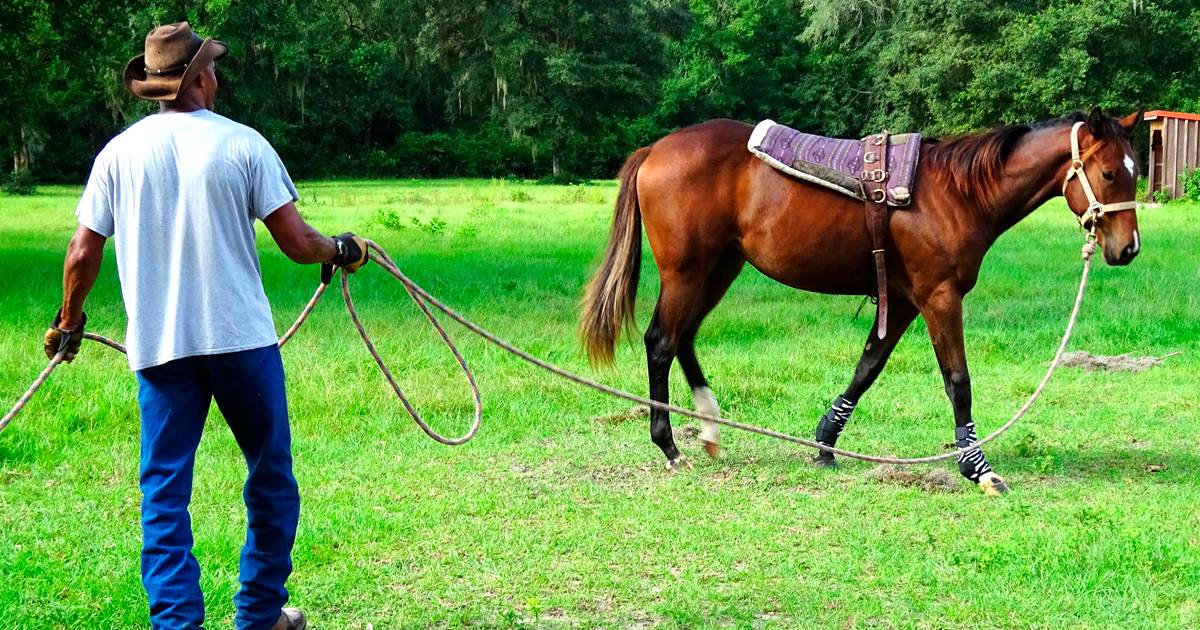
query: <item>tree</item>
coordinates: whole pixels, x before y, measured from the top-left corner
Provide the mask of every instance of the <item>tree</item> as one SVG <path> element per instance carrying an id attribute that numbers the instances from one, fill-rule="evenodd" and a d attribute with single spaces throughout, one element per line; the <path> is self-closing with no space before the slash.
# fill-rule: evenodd
<path id="1" fill-rule="evenodd" d="M 451 120 L 471 119 L 480 114 L 499 123 L 534 153 L 544 149 L 550 153 L 552 174 L 559 176 L 570 148 L 583 144 L 588 136 L 596 132 L 596 123 L 615 117 L 630 117 L 649 106 L 663 62 L 663 41 L 655 27 L 670 11 L 638 0 L 568 0 L 552 3 L 517 0 L 503 0 L 492 2 L 441 2 L 430 6 L 421 36 L 421 46 L 431 63 L 449 68 L 452 88 L 446 101 Z"/>

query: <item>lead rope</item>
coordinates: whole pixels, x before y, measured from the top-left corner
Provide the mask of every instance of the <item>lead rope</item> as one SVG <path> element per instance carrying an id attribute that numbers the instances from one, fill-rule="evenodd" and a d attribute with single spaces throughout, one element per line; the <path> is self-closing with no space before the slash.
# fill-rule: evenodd
<path id="1" fill-rule="evenodd" d="M 346 271 L 341 278 L 343 298 L 353 322 L 369 351 L 408 413 L 426 434 L 443 444 L 458 445 L 469 441 L 480 428 L 482 417 L 481 397 L 473 373 L 444 328 L 430 309 L 431 305 L 478 336 L 525 361 L 568 380 L 603 393 L 653 408 L 797 444 L 853 459 L 872 462 L 907 465 L 948 460 L 989 443 L 1007 431 L 1024 416 L 1040 396 L 1060 362 L 1075 327 L 1082 303 L 1096 242 L 1093 225 L 1081 252 L 1084 263 L 1076 297 L 1066 328 L 1054 357 L 1043 378 L 1028 399 L 1008 421 L 989 435 L 967 446 L 938 455 L 910 458 L 875 456 L 837 448 L 811 440 L 659 402 L 605 385 L 547 362 L 518 348 L 476 324 L 439 300 L 403 274 L 384 249 L 371 240 L 366 241 L 370 259 L 400 282 L 453 354 L 471 388 L 475 409 L 472 424 L 466 433 L 457 438 L 445 438 L 427 424 L 406 397 L 375 347 L 364 327 L 351 298 Z M 62 360 L 65 351 L 59 351 L 13 408 L 0 421 L 0 432 L 24 406 Z M 297 319 L 279 340 L 280 348 L 291 339 L 311 313 L 328 285 L 321 284 Z M 86 332 L 85 337 L 125 353 L 125 348 L 113 340 Z"/>
<path id="2" fill-rule="evenodd" d="M 368 249 L 376 253 L 370 257 L 382 268 L 402 283 L 426 313 L 431 318 L 418 296 L 472 332 L 511 354 L 525 361 L 568 380 L 603 393 L 653 408 L 701 420 L 706 420 L 728 427 L 798 444 L 853 459 L 872 462 L 905 465 L 936 462 L 951 459 L 993 441 L 1008 430 L 1025 415 L 1039 397 L 1056 369 L 1067 346 L 1078 318 L 1090 269 L 1091 257 L 1095 250 L 1094 228 L 1088 235 L 1081 252 L 1084 263 L 1076 299 L 1064 333 L 1055 355 L 1047 371 L 1035 390 L 1009 421 L 987 436 L 969 445 L 943 454 L 912 458 L 877 456 L 845 450 L 788 434 L 715 416 L 708 415 L 666 403 L 656 401 L 605 385 L 589 378 L 575 374 L 523 351 L 476 324 L 439 300 L 403 274 L 382 248 L 372 241 L 367 241 Z"/>

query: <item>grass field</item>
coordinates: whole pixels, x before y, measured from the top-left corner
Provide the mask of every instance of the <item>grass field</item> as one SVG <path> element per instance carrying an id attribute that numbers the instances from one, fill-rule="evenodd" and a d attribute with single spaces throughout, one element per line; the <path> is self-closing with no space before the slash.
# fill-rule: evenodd
<path id="1" fill-rule="evenodd" d="M 478 438 L 462 448 L 441 447 L 422 435 L 395 402 L 332 292 L 284 354 L 303 507 L 290 589 L 316 629 L 458 626 L 590 627 L 1179 628 L 1200 626 L 1200 408 L 1199 206 L 1175 205 L 1140 212 L 1144 251 L 1129 268 L 1096 267 L 1073 347 L 1099 354 L 1173 355 L 1151 371 L 1133 374 L 1062 369 L 1027 419 L 986 452 L 1014 492 L 990 500 L 964 481 L 939 492 L 877 478 L 872 465 L 848 461 L 832 472 L 809 467 L 810 453 L 780 442 L 725 430 L 721 460 L 703 458 L 692 421 L 676 419 L 676 432 L 696 468 L 671 477 L 631 406 L 555 380 L 452 328 L 480 378 L 487 416 Z M 640 339 L 621 345 L 615 371 L 591 372 L 574 339 L 578 297 L 606 239 L 616 186 L 557 187 L 487 181 L 309 182 L 300 186 L 304 216 L 327 233 L 350 229 L 379 241 L 415 280 L 485 326 L 544 358 L 634 392 L 646 390 Z M 134 379 L 120 355 L 90 343 L 75 364 L 63 367 L 0 439 L 0 628 L 137 628 L 147 624 L 138 571 L 137 415 Z M 847 381 L 871 321 L 858 300 L 797 293 L 747 270 L 702 329 L 697 348 L 720 402 L 731 417 L 805 435 Z M 1078 277 L 1080 234 L 1064 205 L 1056 201 L 1023 222 L 996 244 L 966 305 L 966 336 L 981 433 L 1005 421 L 1038 381 L 1062 331 Z M 0 198 L 0 406 L 6 408 L 45 364 L 39 341 L 61 297 L 61 265 L 79 189 L 46 187 L 33 198 Z M 838 444 L 849 448 L 904 455 L 926 454 L 953 440 L 953 423 L 924 326 L 917 322 Z M 351 281 L 365 323 L 418 406 L 447 434 L 462 431 L 470 411 L 468 393 L 452 362 L 398 284 L 367 268 Z M 245 465 L 215 409 L 198 457 L 192 512 L 211 628 L 229 627 L 245 518 L 239 498 Z M 318 270 L 293 265 L 259 232 L 265 281 L 280 331 L 293 319 L 316 284 Z M 87 307 L 91 331 L 122 338 L 124 315 L 111 251 Z M 644 326 L 657 291 L 653 264 L 644 265 L 638 319 Z M 675 402 L 691 404 L 679 370 L 673 371 Z"/>

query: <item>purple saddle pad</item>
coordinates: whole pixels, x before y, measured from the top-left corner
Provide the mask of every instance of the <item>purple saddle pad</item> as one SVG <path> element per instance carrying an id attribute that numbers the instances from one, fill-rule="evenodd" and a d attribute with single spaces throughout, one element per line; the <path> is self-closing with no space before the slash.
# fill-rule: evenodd
<path id="1" fill-rule="evenodd" d="M 863 172 L 877 169 L 878 165 L 863 165 L 865 143 L 874 137 L 860 140 L 830 138 L 801 132 L 770 120 L 764 120 L 755 127 L 747 146 L 750 151 L 775 168 L 795 177 L 832 189 L 860 200 L 865 198 L 862 185 Z M 907 206 L 911 201 L 921 141 L 920 133 L 890 135 L 887 163 L 886 188 L 889 206 Z"/>

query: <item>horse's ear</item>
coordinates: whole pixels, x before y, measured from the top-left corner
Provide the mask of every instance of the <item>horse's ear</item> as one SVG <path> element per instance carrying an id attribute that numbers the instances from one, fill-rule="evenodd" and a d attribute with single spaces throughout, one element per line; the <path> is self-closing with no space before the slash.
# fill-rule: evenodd
<path id="1" fill-rule="evenodd" d="M 1123 118 L 1118 121 L 1126 138 L 1130 138 L 1138 125 L 1144 116 L 1145 108 L 1141 107 L 1138 111 Z"/>
<path id="2" fill-rule="evenodd" d="M 1099 139 L 1105 136 L 1108 126 L 1108 119 L 1103 113 L 1101 107 L 1094 107 L 1087 119 L 1087 124 L 1090 134 L 1095 138 Z"/>

